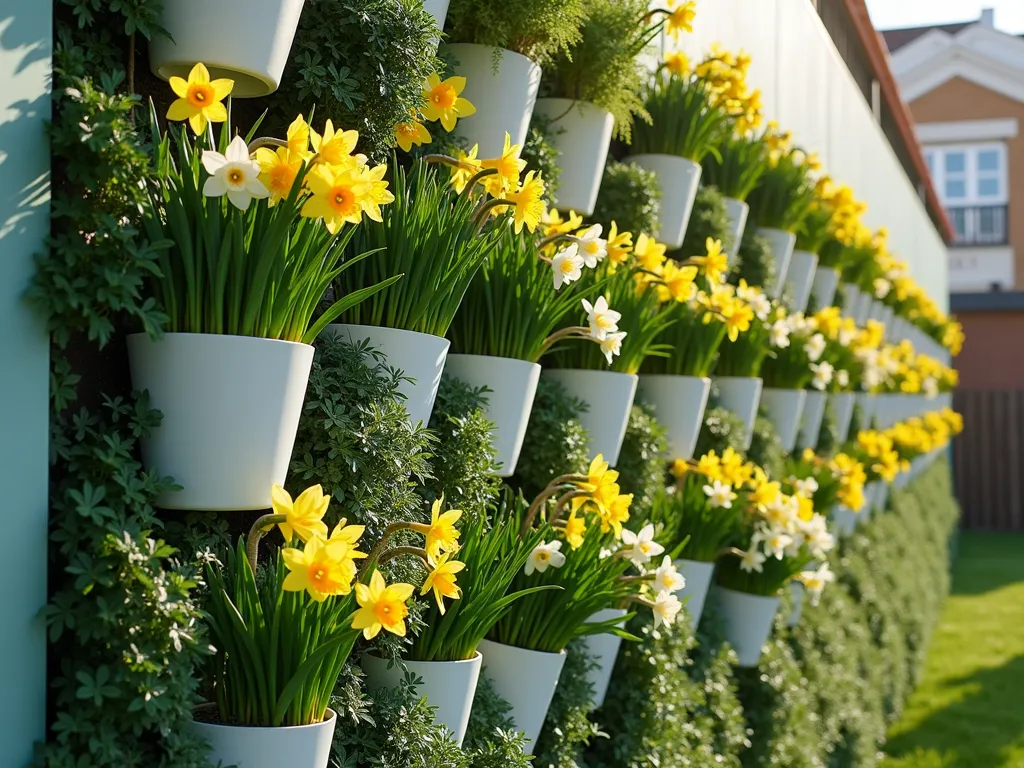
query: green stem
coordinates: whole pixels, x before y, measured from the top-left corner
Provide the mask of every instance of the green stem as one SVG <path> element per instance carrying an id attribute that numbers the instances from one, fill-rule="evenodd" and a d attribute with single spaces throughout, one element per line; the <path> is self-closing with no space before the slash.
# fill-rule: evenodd
<path id="1" fill-rule="evenodd" d="M 256 573 L 259 543 L 264 534 L 273 528 L 273 526 L 287 521 L 287 516 L 282 514 L 268 514 L 262 516 L 256 520 L 251 528 L 247 538 L 247 556 L 254 574 Z"/>
<path id="2" fill-rule="evenodd" d="M 414 524 L 399 521 L 388 526 L 377 543 L 364 561 L 357 574 L 357 581 L 363 575 L 367 568 L 373 564 L 381 555 L 389 539 L 402 530 L 414 530 Z"/>

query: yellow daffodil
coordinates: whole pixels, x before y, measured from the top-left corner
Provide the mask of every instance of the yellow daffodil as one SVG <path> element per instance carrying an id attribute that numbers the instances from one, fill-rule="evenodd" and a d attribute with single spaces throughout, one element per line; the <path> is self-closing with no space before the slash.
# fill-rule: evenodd
<path id="1" fill-rule="evenodd" d="M 357 603 L 360 607 L 353 617 L 352 628 L 363 631 L 364 639 L 371 640 L 383 629 L 402 638 L 406 632 L 405 619 L 408 614 L 406 602 L 414 591 L 414 586 L 404 583 L 387 585 L 379 571 L 374 571 L 369 586 L 358 582 L 355 586 Z"/>
<path id="2" fill-rule="evenodd" d="M 721 310 L 723 319 L 727 328 L 728 336 L 731 342 L 737 341 L 739 334 L 748 331 L 754 316 L 754 312 L 750 306 L 741 301 L 731 301 Z"/>
<path id="3" fill-rule="evenodd" d="M 455 127 L 458 119 L 475 114 L 476 110 L 472 103 L 460 96 L 466 85 L 466 78 L 457 76 L 451 77 L 442 82 L 437 74 L 433 73 L 429 76 L 423 93 L 425 104 L 422 110 L 425 118 L 431 122 L 440 120 L 445 130 L 451 132 Z"/>
<path id="4" fill-rule="evenodd" d="M 645 233 L 641 233 L 637 239 L 633 251 L 639 266 L 643 269 L 653 272 L 657 272 L 665 262 L 666 246 L 657 242 Z"/>
<path id="5" fill-rule="evenodd" d="M 426 536 L 425 549 L 429 557 L 437 560 L 442 552 L 455 552 L 458 548 L 459 531 L 455 528 L 455 524 L 462 516 L 462 510 L 449 510 L 444 513 L 440 512 L 444 502 L 443 496 L 432 504 L 430 525 L 414 525 L 414 529 Z"/>
<path id="6" fill-rule="evenodd" d="M 431 136 L 424 124 L 416 120 L 410 120 L 410 121 L 396 125 L 394 131 L 397 144 L 404 152 L 409 152 L 413 146 L 420 146 L 431 142 Z"/>
<path id="7" fill-rule="evenodd" d="M 665 67 L 672 75 L 679 76 L 685 75 L 690 70 L 690 63 L 689 59 L 685 53 L 681 51 L 673 51 L 666 53 L 664 63 Z"/>
<path id="8" fill-rule="evenodd" d="M 670 471 L 675 478 L 680 479 L 686 475 L 690 468 L 689 462 L 684 459 L 678 458 L 673 461 Z"/>
<path id="9" fill-rule="evenodd" d="M 271 492 L 273 514 L 286 516 L 286 521 L 278 525 L 286 541 L 290 541 L 295 535 L 304 542 L 314 538 L 327 539 L 327 526 L 322 520 L 329 506 L 330 496 L 325 496 L 319 484 L 307 488 L 293 501 L 289 493 L 280 486 L 273 484 Z"/>
<path id="10" fill-rule="evenodd" d="M 515 192 L 507 195 L 508 199 L 514 203 L 514 230 L 518 235 L 525 226 L 529 232 L 533 233 L 539 224 L 545 210 L 544 195 L 546 186 L 540 176 L 535 176 L 533 171 L 529 171 L 524 179 L 519 189 Z"/>
<path id="11" fill-rule="evenodd" d="M 198 136 L 206 130 L 208 122 L 220 123 L 227 121 L 227 111 L 222 101 L 233 89 L 234 81 L 227 79 L 219 79 L 211 81 L 208 69 L 201 63 L 197 63 L 189 73 L 188 80 L 176 76 L 169 78 L 169 85 L 178 98 L 169 107 L 165 117 L 169 120 L 180 121 L 187 120 L 194 133 Z"/>
<path id="12" fill-rule="evenodd" d="M 471 179 L 482 170 L 482 163 L 477 159 L 478 149 L 476 143 L 468 153 L 460 149 L 456 154 L 455 158 L 458 162 L 457 167 L 451 167 L 451 183 L 456 192 L 461 194 L 465 189 Z"/>
<path id="13" fill-rule="evenodd" d="M 356 167 L 347 168 L 318 165 L 307 176 L 307 184 L 312 195 L 302 208 L 302 215 L 311 218 L 322 218 L 330 234 L 336 234 L 345 223 L 358 224 L 361 220 L 364 209 L 364 200 L 370 194 L 372 186 L 360 169 Z"/>
<path id="14" fill-rule="evenodd" d="M 582 546 L 584 541 L 584 535 L 586 531 L 586 524 L 584 519 L 577 517 L 577 510 L 572 510 L 569 517 L 565 523 L 564 534 L 566 540 L 574 550 Z"/>
<path id="15" fill-rule="evenodd" d="M 692 26 L 696 11 L 696 4 L 695 0 L 687 0 L 673 10 L 666 20 L 666 32 L 676 41 L 682 32 L 692 33 Z"/>
<path id="16" fill-rule="evenodd" d="M 615 537 L 620 538 L 622 534 L 622 527 L 630 518 L 630 509 L 634 494 L 621 494 L 617 492 L 619 486 L 615 486 L 616 492 L 613 498 L 599 509 L 599 514 L 602 532 L 608 532 L 609 529 L 613 530 Z"/>
<path id="17" fill-rule="evenodd" d="M 280 147 L 275 150 L 264 147 L 256 149 L 255 158 L 261 169 L 260 180 L 271 194 L 268 203 L 271 207 L 290 195 L 303 165 L 303 159 L 301 155 L 287 148 Z"/>
<path id="18" fill-rule="evenodd" d="M 541 220 L 543 227 L 544 238 L 549 238 L 567 234 L 580 228 L 583 222 L 583 218 L 570 209 L 567 219 L 563 219 L 559 211 L 554 208 L 549 208 L 545 213 Z"/>
<path id="19" fill-rule="evenodd" d="M 695 280 L 698 273 L 698 268 L 694 266 L 679 267 L 673 260 L 667 260 L 660 270 L 660 283 L 658 287 L 659 301 L 665 301 L 674 300 L 681 303 L 687 302 L 693 298 L 696 291 Z"/>
<path id="20" fill-rule="evenodd" d="M 313 537 L 307 542 L 302 550 L 288 547 L 281 550 L 282 557 L 289 572 L 282 585 L 284 591 L 307 591 L 312 598 L 318 602 L 324 601 L 328 597 L 350 593 L 355 570 L 350 561 L 336 556 L 332 550 L 322 539 Z"/>
<path id="21" fill-rule="evenodd" d="M 718 480 L 723 479 L 720 460 L 715 451 L 711 450 L 699 459 L 697 464 L 696 471 L 710 480 Z"/>
<path id="22" fill-rule="evenodd" d="M 336 546 L 343 545 L 343 547 L 336 550 L 342 556 L 353 560 L 366 558 L 367 554 L 357 551 L 359 541 L 365 530 L 365 526 L 359 525 L 348 525 L 347 520 L 343 518 L 336 526 L 327 542 L 329 546 Z"/>
<path id="23" fill-rule="evenodd" d="M 422 586 L 420 594 L 425 595 L 432 590 L 440 612 L 443 616 L 446 611 L 443 598 L 461 599 L 461 588 L 456 585 L 456 574 L 462 571 L 465 567 L 465 563 L 449 560 L 450 554 L 446 553 L 430 563 L 431 568 Z"/>
<path id="24" fill-rule="evenodd" d="M 353 130 L 345 131 L 335 130 L 332 120 L 328 119 L 325 124 L 325 129 L 322 135 L 310 128 L 310 136 L 313 148 L 317 155 L 320 162 L 335 166 L 348 167 L 354 164 L 358 157 L 352 154 L 358 142 L 358 132 Z"/>
<path id="25" fill-rule="evenodd" d="M 488 192 L 492 197 L 499 198 L 518 188 L 521 171 L 526 168 L 526 161 L 519 158 L 523 146 L 511 144 L 510 136 L 506 131 L 502 154 L 496 158 L 480 160 L 480 166 L 484 169 L 493 169 L 498 172 L 484 178 L 483 183 Z"/>
<path id="26" fill-rule="evenodd" d="M 722 241 L 708 237 L 705 244 L 707 252 L 705 256 L 692 257 L 690 261 L 703 267 L 706 276 L 711 283 L 716 284 L 721 282 L 728 270 L 727 255 L 722 252 Z"/>
<path id="27" fill-rule="evenodd" d="M 613 264 L 622 264 L 626 263 L 633 248 L 633 240 L 632 233 L 628 232 L 618 232 L 616 221 L 612 221 L 606 245 L 608 260 Z"/>
<path id="28" fill-rule="evenodd" d="M 750 495 L 750 503 L 756 507 L 762 513 L 766 512 L 769 507 L 776 504 L 779 500 L 781 495 L 781 485 L 777 482 L 762 481 L 755 484 Z"/>
<path id="29" fill-rule="evenodd" d="M 302 114 L 299 114 L 287 129 L 286 138 L 288 145 L 288 149 L 303 159 L 308 159 L 312 156 L 309 150 L 310 134 L 311 128 L 306 122 Z"/>
<path id="30" fill-rule="evenodd" d="M 366 170 L 363 175 L 363 180 L 370 185 L 367 192 L 361 199 L 363 210 L 370 219 L 379 222 L 383 221 L 380 209 L 380 205 L 391 203 L 395 199 L 393 194 L 388 190 L 389 182 L 383 179 L 387 171 L 387 165 L 383 164 Z"/>

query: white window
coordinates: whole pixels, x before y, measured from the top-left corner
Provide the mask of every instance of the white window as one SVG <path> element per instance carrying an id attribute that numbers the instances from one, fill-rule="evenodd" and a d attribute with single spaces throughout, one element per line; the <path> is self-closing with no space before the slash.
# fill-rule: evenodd
<path id="1" fill-rule="evenodd" d="M 973 145 L 942 145 L 929 147 L 925 151 L 925 156 L 937 190 L 944 205 L 951 209 L 967 207 L 1002 206 L 1008 203 L 1007 160 L 1006 146 L 999 142 Z"/>

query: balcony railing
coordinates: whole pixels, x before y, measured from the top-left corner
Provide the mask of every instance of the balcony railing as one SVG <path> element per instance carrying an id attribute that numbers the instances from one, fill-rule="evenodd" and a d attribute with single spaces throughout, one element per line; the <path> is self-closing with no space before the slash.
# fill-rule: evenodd
<path id="1" fill-rule="evenodd" d="M 1008 208 L 1004 205 L 998 206 L 977 206 L 948 208 L 948 212 L 957 233 L 953 246 L 999 246 L 1008 244 Z"/>

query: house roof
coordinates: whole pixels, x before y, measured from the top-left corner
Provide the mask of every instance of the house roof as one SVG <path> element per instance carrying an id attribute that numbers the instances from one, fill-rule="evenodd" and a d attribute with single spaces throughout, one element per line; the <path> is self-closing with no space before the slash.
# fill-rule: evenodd
<path id="1" fill-rule="evenodd" d="M 937 30 L 952 35 L 957 33 L 978 22 L 973 21 L 953 24 L 924 26 L 908 28 L 902 28 L 880 31 L 889 51 L 893 52 L 933 30 Z"/>

